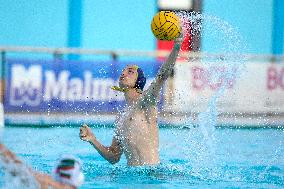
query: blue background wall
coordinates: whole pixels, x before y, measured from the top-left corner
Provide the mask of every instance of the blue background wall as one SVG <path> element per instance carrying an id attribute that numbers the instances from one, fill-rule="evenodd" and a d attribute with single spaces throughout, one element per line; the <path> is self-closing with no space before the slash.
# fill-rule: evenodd
<path id="1" fill-rule="evenodd" d="M 266 54 L 271 53 L 272 33 L 272 20 L 273 0 L 234 0 L 204 0 L 203 7 L 203 12 L 207 14 L 219 17 L 222 20 L 229 23 L 235 29 L 236 29 L 243 38 L 243 41 L 248 45 L 247 53 L 262 53 Z M 204 38 L 202 40 L 202 46 L 203 50 L 208 51 L 213 51 L 215 47 L 221 45 L 216 44 L 214 45 L 206 42 L 212 41 Z M 239 50 L 242 51 L 242 49 Z"/>
<path id="2" fill-rule="evenodd" d="M 0 45 L 16 45 L 39 46 L 61 47 L 66 45 L 67 40 L 68 18 L 67 9 L 68 11 L 68 0 L 52 0 L 48 1 L 44 0 L 29 1 L 23 0 L 1 0 L 0 7 Z"/>
<path id="3" fill-rule="evenodd" d="M 150 22 L 157 9 L 156 5 L 156 1 L 150 0 L 139 1 L 123 0 L 82 0 L 82 6 L 81 31 L 79 35 L 81 47 L 88 48 L 111 49 L 125 49 L 148 50 L 154 50 L 156 43 L 150 29 Z M 71 0 L 51 0 L 47 1 L 43 0 L 32 1 L 18 0 L 0 1 L 0 45 L 27 45 L 32 46 L 63 47 L 68 46 L 68 42 L 72 36 L 68 37 L 69 21 L 69 7 Z M 217 1 L 213 0 L 203 0 L 203 12 L 206 14 L 216 16 L 230 24 L 237 29 L 249 48 L 245 50 L 248 53 L 262 53 L 267 54 L 272 53 L 272 49 L 273 42 L 272 38 L 273 28 L 273 0 L 221 0 Z M 202 38 L 202 50 L 212 52 L 218 44 L 212 44 L 210 39 Z M 283 46 L 283 37 L 281 43 Z"/>
<path id="4" fill-rule="evenodd" d="M 82 3 L 81 46 L 88 48 L 113 49 L 126 49 L 155 50 L 155 40 L 151 32 L 150 27 L 151 18 L 156 11 L 156 4 L 151 0 L 144 0 L 143 3 L 137 1 L 125 0 L 119 0 L 115 1 L 109 0 L 83 0 Z M 1 1 L 0 6 L 0 45 L 21 45 L 36 46 L 59 47 L 63 47 L 68 45 L 68 30 L 69 0 L 51 0 L 47 1 L 43 0 L 32 1 L 18 0 L 10 0 L 8 1 Z"/>
<path id="5" fill-rule="evenodd" d="M 84 0 L 83 33 L 82 32 L 83 39 L 83 46 L 85 47 L 107 49 L 127 49 L 150 50 L 155 50 L 155 40 L 151 32 L 150 26 L 151 20 L 156 11 L 156 5 L 153 0 L 134 1 L 132 0 L 96 0 L 98 1 L 90 0 Z"/>

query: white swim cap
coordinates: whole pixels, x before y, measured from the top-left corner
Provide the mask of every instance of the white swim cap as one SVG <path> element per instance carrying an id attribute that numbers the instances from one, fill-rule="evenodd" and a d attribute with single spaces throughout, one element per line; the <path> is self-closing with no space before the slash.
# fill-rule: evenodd
<path id="1" fill-rule="evenodd" d="M 53 173 L 53 178 L 58 182 L 70 185 L 76 187 L 78 187 L 82 185 L 84 181 L 84 177 L 81 166 L 81 161 L 73 156 L 67 155 L 69 156 L 64 156 L 59 160 L 54 168 Z"/>

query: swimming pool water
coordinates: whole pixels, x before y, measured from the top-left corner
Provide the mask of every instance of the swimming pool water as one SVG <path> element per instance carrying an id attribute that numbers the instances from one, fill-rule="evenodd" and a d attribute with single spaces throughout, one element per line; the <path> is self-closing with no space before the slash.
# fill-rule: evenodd
<path id="1" fill-rule="evenodd" d="M 284 135 L 284 131 L 280 129 L 214 129 L 210 136 L 205 137 L 204 132 L 197 127 L 188 129 L 166 128 L 160 128 L 160 150 L 161 164 L 153 167 L 127 167 L 125 157 L 122 157 L 121 161 L 115 165 L 111 165 L 106 161 L 95 151 L 91 145 L 79 139 L 79 127 L 34 128 L 6 127 L 2 132 L 1 137 L 1 141 L 18 155 L 30 166 L 39 171 L 50 173 L 54 163 L 61 155 L 68 154 L 72 154 L 81 158 L 83 165 L 83 169 L 85 176 L 85 182 L 81 188 L 198 188 L 284 188 L 284 149 L 283 145 Z M 92 128 L 97 137 L 103 144 L 108 145 L 112 142 L 113 128 Z M 0 186 L 4 186 L 3 177 L 0 181 Z"/>

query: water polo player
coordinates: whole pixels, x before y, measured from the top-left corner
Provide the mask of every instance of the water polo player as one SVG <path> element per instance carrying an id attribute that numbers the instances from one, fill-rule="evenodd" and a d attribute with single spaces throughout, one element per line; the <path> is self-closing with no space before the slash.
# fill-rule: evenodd
<path id="1" fill-rule="evenodd" d="M 80 129 L 80 138 L 85 141 L 88 141 L 100 154 L 103 157 L 112 164 L 117 163 L 120 159 L 123 152 L 126 157 L 128 165 L 132 166 L 151 165 L 155 165 L 160 162 L 159 155 L 159 138 L 157 122 L 158 113 L 157 110 L 157 105 L 159 94 L 163 84 L 170 75 L 174 67 L 182 42 L 182 34 L 179 38 L 175 39 L 174 47 L 166 61 L 160 68 L 156 77 L 147 90 L 143 92 L 143 90 L 146 80 L 142 69 L 135 65 L 128 66 L 123 70 L 119 79 L 119 87 L 113 87 L 113 89 L 123 92 L 125 97 L 126 103 L 127 104 L 123 112 L 117 117 L 115 124 L 115 134 L 112 140 L 111 146 L 107 147 L 100 143 L 87 125 L 83 125 Z"/>

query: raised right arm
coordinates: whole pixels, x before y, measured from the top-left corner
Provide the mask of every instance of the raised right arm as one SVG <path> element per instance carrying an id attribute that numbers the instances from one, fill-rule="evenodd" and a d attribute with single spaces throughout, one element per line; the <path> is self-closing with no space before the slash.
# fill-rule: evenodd
<path id="1" fill-rule="evenodd" d="M 150 104 L 155 105 L 157 101 L 159 95 L 160 89 L 161 91 L 162 86 L 167 79 L 170 75 L 174 68 L 174 66 L 176 62 L 183 39 L 183 35 L 181 34 L 174 42 L 174 46 L 166 61 L 162 64 L 159 70 L 155 79 L 151 84 L 144 94 L 139 105 L 145 105 Z"/>

